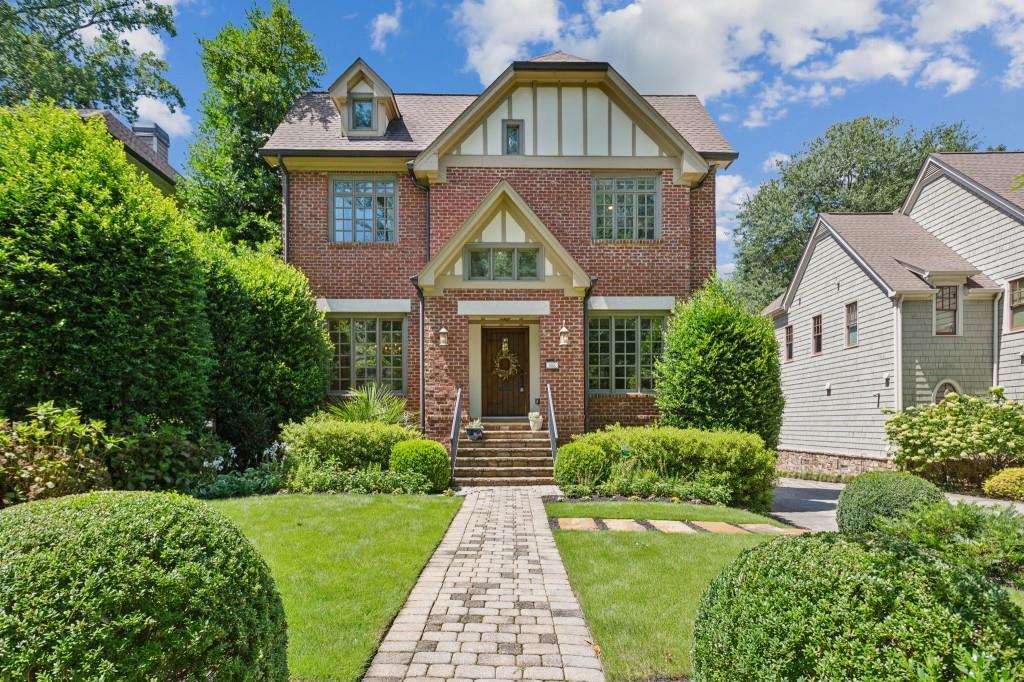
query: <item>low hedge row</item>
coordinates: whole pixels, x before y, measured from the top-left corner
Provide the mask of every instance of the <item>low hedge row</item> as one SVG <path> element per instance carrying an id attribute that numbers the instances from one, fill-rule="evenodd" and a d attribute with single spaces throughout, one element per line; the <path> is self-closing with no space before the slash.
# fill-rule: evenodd
<path id="1" fill-rule="evenodd" d="M 345 469 L 377 465 L 383 468 L 387 467 L 393 447 L 399 442 L 421 438 L 415 429 L 399 425 L 376 422 L 354 422 L 342 420 L 328 413 L 322 412 L 311 416 L 300 422 L 290 422 L 281 429 L 281 440 L 287 447 L 288 458 L 294 463 L 305 462 L 330 462 L 340 468 Z"/>
<path id="2" fill-rule="evenodd" d="M 1024 467 L 1012 467 L 1001 470 L 986 480 L 983 486 L 983 491 L 990 496 L 1020 501 L 1024 501 Z"/>
<path id="3" fill-rule="evenodd" d="M 727 490 L 727 504 L 761 510 L 770 506 L 775 476 L 776 453 L 766 448 L 762 439 L 757 435 L 734 431 L 706 431 L 668 427 L 614 427 L 575 437 L 573 442 L 559 449 L 554 475 L 559 486 L 585 485 L 598 486 L 609 481 L 641 478 L 699 483 L 703 486 Z"/>

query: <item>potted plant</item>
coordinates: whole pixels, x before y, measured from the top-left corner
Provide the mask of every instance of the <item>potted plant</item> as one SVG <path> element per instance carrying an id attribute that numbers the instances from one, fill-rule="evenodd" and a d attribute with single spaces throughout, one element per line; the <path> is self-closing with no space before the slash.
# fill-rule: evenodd
<path id="1" fill-rule="evenodd" d="M 483 425 L 480 419 L 476 418 L 467 423 L 464 431 L 471 441 L 478 441 L 483 439 L 484 433 Z"/>
<path id="2" fill-rule="evenodd" d="M 540 412 L 534 411 L 528 414 L 529 423 L 532 431 L 541 431 L 543 424 L 543 419 Z"/>

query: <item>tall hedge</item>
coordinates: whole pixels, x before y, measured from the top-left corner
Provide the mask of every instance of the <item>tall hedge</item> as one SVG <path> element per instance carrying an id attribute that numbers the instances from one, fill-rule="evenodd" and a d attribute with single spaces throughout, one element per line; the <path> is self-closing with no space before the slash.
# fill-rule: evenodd
<path id="1" fill-rule="evenodd" d="M 217 234 L 197 236 L 197 249 L 201 255 L 206 278 L 207 312 L 217 361 L 210 378 L 212 399 L 209 413 L 218 435 L 235 446 L 239 468 L 255 464 L 264 450 L 277 437 L 279 424 L 300 420 L 311 413 L 324 401 L 327 379 L 327 367 L 331 345 L 306 277 L 270 252 L 230 246 Z"/>
<path id="2" fill-rule="evenodd" d="M 784 402 L 780 379 L 778 345 L 770 320 L 749 311 L 737 295 L 719 280 L 713 279 L 691 298 L 677 307 L 666 335 L 663 356 L 656 364 L 656 396 L 663 423 L 674 426 L 716 430 L 738 430 L 759 434 L 770 449 L 777 446 Z"/>
<path id="3" fill-rule="evenodd" d="M 0 378 L 0 412 L 19 417 L 27 406 L 51 400 L 60 405 L 78 405 L 88 417 L 122 422 L 137 413 L 201 422 L 208 399 L 207 378 L 211 362 L 202 269 L 178 225 L 179 217 L 173 202 L 140 176 L 98 117 L 84 122 L 75 112 L 41 104 L 0 110 Z"/>

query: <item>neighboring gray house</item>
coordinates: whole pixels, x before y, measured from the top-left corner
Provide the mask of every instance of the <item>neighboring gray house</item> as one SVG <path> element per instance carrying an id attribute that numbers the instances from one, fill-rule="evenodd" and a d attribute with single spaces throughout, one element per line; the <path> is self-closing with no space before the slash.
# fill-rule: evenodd
<path id="1" fill-rule="evenodd" d="M 889 466 L 883 410 L 935 402 L 951 391 L 983 395 L 991 385 L 1003 385 L 1009 398 L 1024 399 L 1024 195 L 1010 191 L 1014 177 L 1024 171 L 1024 152 L 931 154 L 903 206 L 893 213 L 821 214 L 788 289 L 764 310 L 773 319 L 780 348 L 786 408 L 780 433 L 780 470 L 852 473 Z"/>
<path id="2" fill-rule="evenodd" d="M 102 117 L 109 134 L 123 144 L 127 159 L 158 188 L 167 195 L 173 195 L 180 175 L 170 163 L 168 157 L 170 137 L 160 126 L 154 123 L 136 123 L 130 127 L 124 123 L 111 111 L 95 109 L 77 109 L 81 118 Z"/>

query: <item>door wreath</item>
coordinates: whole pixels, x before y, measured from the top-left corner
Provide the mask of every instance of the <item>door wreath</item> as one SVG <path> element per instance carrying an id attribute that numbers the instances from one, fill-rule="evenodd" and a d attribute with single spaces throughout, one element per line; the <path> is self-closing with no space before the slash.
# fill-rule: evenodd
<path id="1" fill-rule="evenodd" d="M 502 381 L 507 381 L 517 374 L 519 370 L 519 360 L 516 354 L 509 350 L 507 338 L 503 338 L 501 350 L 495 357 L 493 362 L 492 373 Z"/>

